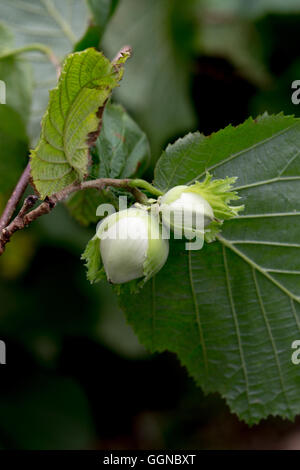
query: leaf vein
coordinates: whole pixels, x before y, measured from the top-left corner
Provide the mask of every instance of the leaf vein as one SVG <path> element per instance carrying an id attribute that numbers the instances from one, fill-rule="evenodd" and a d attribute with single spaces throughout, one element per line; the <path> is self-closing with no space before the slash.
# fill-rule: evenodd
<path id="1" fill-rule="evenodd" d="M 277 287 L 289 297 L 298 303 L 300 303 L 300 297 L 295 295 L 284 286 L 266 271 L 262 267 L 256 263 L 232 244 L 231 242 L 219 234 L 215 237 L 221 242 L 219 243 L 224 244 L 228 248 L 229 248 L 236 254 L 240 257 L 248 264 L 255 269 L 261 273 Z"/>
<path id="2" fill-rule="evenodd" d="M 198 302 L 194 285 L 192 269 L 191 256 L 191 250 L 188 250 L 188 268 L 190 284 L 192 295 L 197 326 L 198 328 L 203 357 L 206 375 L 208 372 L 208 360 L 206 347 L 202 325 L 200 315 Z"/>
<path id="3" fill-rule="evenodd" d="M 283 395 L 284 395 L 287 405 L 287 406 L 291 413 L 291 415 L 293 414 L 289 404 L 289 401 L 286 392 L 283 378 L 282 371 L 274 338 L 273 336 L 271 327 L 268 319 L 266 310 L 263 301 L 255 269 L 252 266 L 252 273 L 257 296 L 261 310 L 271 343 L 275 360 L 278 370 L 279 377 Z"/>
<path id="4" fill-rule="evenodd" d="M 229 274 L 229 272 L 225 246 L 223 244 L 222 249 L 224 264 L 224 269 L 227 287 L 229 302 L 234 322 L 235 326 L 238 343 L 239 350 L 241 361 L 245 382 L 247 399 L 249 407 L 249 411 L 251 412 L 251 405 L 249 393 L 249 383 L 247 369 L 244 354 L 241 336 L 239 324 L 234 302 L 231 285 Z"/>

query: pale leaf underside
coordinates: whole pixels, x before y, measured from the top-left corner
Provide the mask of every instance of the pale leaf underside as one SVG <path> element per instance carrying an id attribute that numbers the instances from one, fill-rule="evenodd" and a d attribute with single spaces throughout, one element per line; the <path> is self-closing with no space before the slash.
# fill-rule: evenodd
<path id="1" fill-rule="evenodd" d="M 122 75 L 121 69 L 107 60 L 102 54 L 93 49 L 86 50 L 69 55 L 64 64 L 57 87 L 50 92 L 50 98 L 48 108 L 44 116 L 42 124 L 42 133 L 38 145 L 31 155 L 31 166 L 34 183 L 42 198 L 59 190 L 78 180 L 83 180 L 88 171 L 89 159 L 89 148 L 93 142 L 91 136 L 99 130 L 101 115 L 101 109 L 110 95 L 113 88 L 116 87 Z"/>

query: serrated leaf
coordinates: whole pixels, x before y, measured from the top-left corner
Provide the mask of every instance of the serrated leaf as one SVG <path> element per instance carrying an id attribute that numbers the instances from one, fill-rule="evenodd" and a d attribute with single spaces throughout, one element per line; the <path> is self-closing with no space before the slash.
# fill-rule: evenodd
<path id="1" fill-rule="evenodd" d="M 93 165 L 93 178 L 128 178 L 141 175 L 145 169 L 150 159 L 150 150 L 148 141 L 146 135 L 127 113 L 122 106 L 115 104 L 108 103 L 105 107 L 101 131 L 92 154 L 97 157 L 97 163 Z M 103 202 L 111 202 L 108 197 L 101 194 L 96 190 L 91 190 L 73 194 L 66 204 L 74 217 L 81 223 L 85 225 L 95 222 L 100 218 L 96 216 L 96 208 Z"/>
<path id="2" fill-rule="evenodd" d="M 229 126 L 210 136 L 206 137 L 197 132 L 188 134 L 171 145 L 169 145 L 163 153 L 155 168 L 155 184 L 164 192 L 176 185 L 181 184 L 190 184 L 198 179 L 203 178 L 208 170 L 215 178 L 224 177 L 224 172 L 218 172 L 219 162 L 227 158 L 231 155 L 239 154 L 249 147 L 254 146 L 266 138 L 265 136 L 271 137 L 291 127 L 295 122 L 294 117 L 281 114 L 276 116 L 263 116 L 254 120 L 250 118 L 243 124 L 237 127 Z M 243 181 L 247 179 L 253 170 L 253 163 L 250 159 L 244 158 L 244 167 L 240 169 L 239 174 L 225 174 L 225 176 L 239 176 L 238 183 L 240 185 Z"/>
<path id="3" fill-rule="evenodd" d="M 257 120 L 250 119 L 236 128 L 230 126 L 206 138 L 191 134 L 167 148 L 157 166 L 155 184 L 165 190 L 175 185 L 203 178 L 207 169 L 217 178 L 237 176 L 236 188 L 246 209 L 240 216 L 225 222 L 217 241 L 198 251 L 186 251 L 182 242 L 172 242 L 168 263 L 152 282 L 148 283 L 140 294 L 135 296 L 122 295 L 122 304 L 129 320 L 142 342 L 153 351 L 169 350 L 175 352 L 199 385 L 207 392 L 219 392 L 226 400 L 232 411 L 251 425 L 271 414 L 291 419 L 300 412 L 299 388 L 300 384 L 299 368 L 291 363 L 291 343 L 300 336 L 300 214 L 300 121 L 292 117 L 266 115 Z"/>
<path id="4" fill-rule="evenodd" d="M 51 48 L 58 60 L 62 61 L 66 54 L 70 53 L 78 40 L 83 34 L 87 24 L 89 12 L 85 0 L 68 0 L 68 2 L 55 0 L 0 0 L 1 21 L 11 28 L 16 38 L 16 47 L 21 47 L 36 43 L 42 44 Z M 33 51 L 25 55 L 32 66 L 34 78 L 34 91 L 32 108 L 28 121 L 28 129 L 33 146 L 37 142 L 40 132 L 40 122 L 48 104 L 48 91 L 55 86 L 57 79 L 57 72 L 55 67 L 48 57 L 40 52 Z"/>
<path id="5" fill-rule="evenodd" d="M 123 61 L 123 57 L 116 63 L 110 63 L 102 54 L 93 49 L 86 50 L 69 55 L 66 59 L 56 88 L 50 92 L 49 105 L 42 122 L 42 131 L 40 140 L 36 148 L 31 154 L 31 173 L 36 187 L 42 198 L 52 194 L 77 181 L 81 181 L 87 176 L 89 161 L 89 148 L 93 145 L 100 130 L 100 126 L 103 106 L 109 97 L 113 88 L 117 86 L 123 74 L 123 70 L 120 65 Z"/>

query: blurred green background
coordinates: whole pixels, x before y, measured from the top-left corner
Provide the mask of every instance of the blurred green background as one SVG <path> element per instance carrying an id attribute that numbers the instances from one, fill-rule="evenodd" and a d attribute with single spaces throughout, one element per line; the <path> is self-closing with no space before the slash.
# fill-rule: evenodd
<path id="1" fill-rule="evenodd" d="M 205 396 L 193 383 L 174 355 L 167 353 L 151 356 L 143 348 L 126 322 L 111 288 L 105 282 L 91 286 L 87 281 L 80 256 L 93 231 L 78 224 L 62 204 L 49 215 L 38 220 L 28 229 L 16 234 L 0 260 L 0 337 L 7 345 L 7 365 L 0 365 L 0 449 L 152 449 L 156 448 L 211 449 L 300 449 L 300 419 L 292 423 L 272 417 L 251 429 L 230 413 L 222 398 L 216 395 Z M 299 108 L 291 102 L 291 82 L 300 78 L 299 34 L 300 28 L 300 3 L 295 0 L 187 0 L 122 0 L 111 2 L 113 14 L 101 39 L 101 48 L 110 59 L 125 44 L 131 44 L 134 53 L 126 69 L 122 84 L 114 95 L 147 134 L 152 150 L 151 162 L 144 176 L 152 179 L 155 162 L 166 144 L 189 131 L 198 129 L 207 135 L 231 123 L 235 125 L 264 112 L 300 115 Z M 34 76 L 25 58 L 0 60 L 0 78 L 7 81 L 7 105 L 0 105 L 0 206 L 1 210 L 26 163 L 29 132 L 27 118 L 31 104 L 29 88 L 36 87 Z M 14 1 L 1 0 L 0 7 L 5 1 L 13 7 L 4 19 L 0 10 L 0 52 L 8 39 L 1 31 L 1 21 L 11 26 L 19 22 L 24 30 L 32 28 L 30 10 L 23 17 Z M 81 17 L 75 29 L 81 38 L 88 23 L 78 4 L 74 6 Z M 89 3 L 103 15 L 102 0 L 94 0 Z M 42 1 L 24 2 L 36 9 Z M 61 8 L 70 3 L 66 0 L 59 2 Z M 43 86 L 53 87 L 46 81 Z"/>

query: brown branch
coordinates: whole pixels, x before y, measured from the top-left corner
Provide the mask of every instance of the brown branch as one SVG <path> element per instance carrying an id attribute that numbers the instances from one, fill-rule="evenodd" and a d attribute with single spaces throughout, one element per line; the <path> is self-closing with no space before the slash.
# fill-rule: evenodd
<path id="1" fill-rule="evenodd" d="M 91 188 L 101 190 L 108 186 L 122 188 L 132 193 L 138 202 L 145 203 L 147 199 L 145 195 L 137 188 L 131 186 L 131 179 L 122 179 L 100 178 L 102 179 L 91 180 L 80 183 L 75 183 L 54 194 L 50 197 L 48 197 L 36 208 L 30 211 L 37 201 L 39 197 L 32 195 L 26 198 L 20 211 L 10 224 L 0 231 L 0 256 L 2 255 L 5 249 L 5 245 L 9 242 L 13 234 L 17 231 L 21 230 L 37 219 L 41 216 L 47 214 L 55 207 L 57 203 L 62 201 L 74 192 Z"/>
<path id="2" fill-rule="evenodd" d="M 7 203 L 3 213 L 0 218 L 0 232 L 8 225 L 15 210 L 22 197 L 25 190 L 29 182 L 30 172 L 30 164 L 28 163 L 17 184 L 10 198 Z"/>

